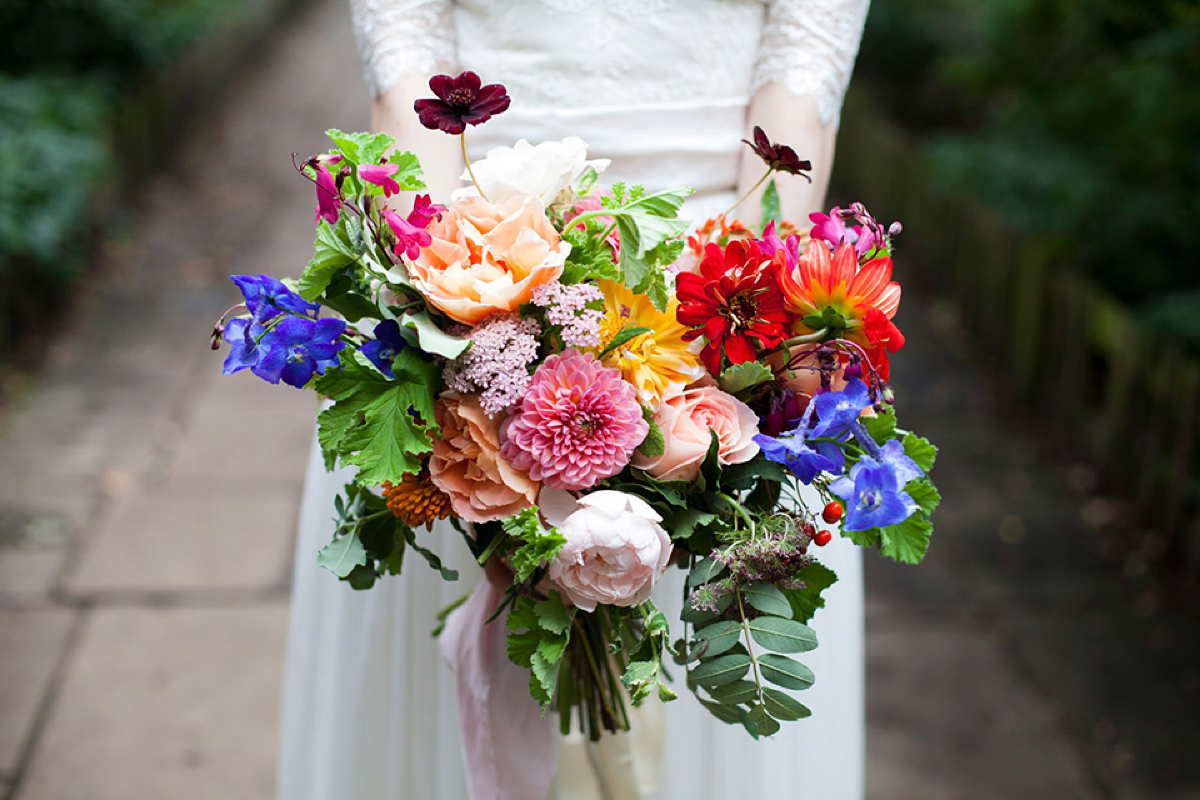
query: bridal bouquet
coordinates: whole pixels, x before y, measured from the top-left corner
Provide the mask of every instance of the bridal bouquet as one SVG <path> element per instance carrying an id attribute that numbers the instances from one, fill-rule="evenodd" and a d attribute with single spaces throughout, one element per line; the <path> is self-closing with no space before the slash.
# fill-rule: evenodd
<path id="1" fill-rule="evenodd" d="M 451 522 L 486 572 L 470 635 L 500 629 L 509 661 L 528 672 L 529 692 L 543 710 L 554 708 L 565 732 L 574 721 L 594 737 L 630 726 L 626 707 L 654 695 L 669 702 L 684 685 L 717 717 L 760 737 L 810 713 L 790 691 L 809 688 L 815 676 L 796 656 L 818 646 L 810 620 L 835 576 L 817 557 L 835 535 L 903 562 L 918 563 L 927 549 L 938 495 L 928 477 L 936 451 L 929 442 L 896 425 L 888 360 L 905 342 L 892 320 L 902 295 L 889 259 L 898 224 L 885 229 L 860 205 L 813 215 L 811 232 L 798 233 L 780 221 L 773 180 L 763 202 L 766 229 L 753 231 L 726 214 L 693 230 L 675 215 L 690 192 L 599 182 L 606 161 L 589 159 L 579 139 L 500 148 L 466 169 L 470 185 L 447 198 L 391 199 L 424 188 L 417 159 L 383 134 L 329 132 L 333 148 L 297 166 L 317 189 L 315 254 L 297 281 L 234 275 L 245 301 L 224 316 L 214 337 L 230 344 L 224 372 L 247 370 L 270 382 L 312 389 L 326 399 L 317 428 L 327 467 L 350 464 L 358 471 L 336 503 L 337 527 L 318 562 L 357 589 L 367 589 L 415 552 L 451 581 L 457 576 L 441 560 Z M 415 104 L 422 124 L 457 136 L 509 107 L 505 89 L 466 73 L 431 80 L 435 97 Z M 810 165 L 757 129 L 751 146 L 773 174 L 803 175 Z M 671 622 L 650 598 L 655 584 L 672 566 L 686 570 L 681 619 Z M 466 609 L 447 610 L 450 626 Z"/>

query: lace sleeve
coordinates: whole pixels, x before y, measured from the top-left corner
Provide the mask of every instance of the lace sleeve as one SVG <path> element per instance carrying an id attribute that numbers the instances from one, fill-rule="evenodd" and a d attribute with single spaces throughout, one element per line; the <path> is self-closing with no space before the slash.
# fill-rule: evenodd
<path id="1" fill-rule="evenodd" d="M 351 12 L 355 37 L 363 60 L 366 81 L 374 97 L 381 96 L 406 74 L 431 74 L 440 65 L 454 61 L 454 32 L 451 0 L 350 0 Z"/>
<path id="2" fill-rule="evenodd" d="M 771 0 L 768 16 L 761 42 L 753 89 L 773 81 L 779 82 L 796 97 L 812 97 L 816 103 L 822 122 L 827 125 L 838 121 L 843 98 L 850 79 L 869 5 L 869 0 Z"/>

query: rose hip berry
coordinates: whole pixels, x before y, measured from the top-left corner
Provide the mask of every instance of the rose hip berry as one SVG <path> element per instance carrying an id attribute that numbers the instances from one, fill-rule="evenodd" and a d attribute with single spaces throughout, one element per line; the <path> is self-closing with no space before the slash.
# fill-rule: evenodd
<path id="1" fill-rule="evenodd" d="M 842 504 L 837 501 L 831 501 L 825 507 L 822 513 L 823 520 L 828 524 L 833 524 L 842 518 L 844 511 Z"/>
<path id="2" fill-rule="evenodd" d="M 832 533 L 827 530 L 819 530 L 813 538 L 813 543 L 822 547 L 828 544 L 832 538 Z"/>

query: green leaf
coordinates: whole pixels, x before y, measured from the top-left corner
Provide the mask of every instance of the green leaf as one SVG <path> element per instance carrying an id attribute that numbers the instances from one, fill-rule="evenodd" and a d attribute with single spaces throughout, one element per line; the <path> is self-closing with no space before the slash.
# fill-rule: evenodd
<path id="1" fill-rule="evenodd" d="M 877 412 L 874 416 L 862 417 L 860 419 L 868 433 L 876 442 L 882 445 L 894 437 L 896 428 L 896 419 L 894 409 L 889 406 L 885 406 L 883 412 Z"/>
<path id="2" fill-rule="evenodd" d="M 522 596 L 518 601 L 515 607 L 510 610 L 506 618 L 506 626 L 511 632 L 525 629 L 535 629 L 539 627 L 537 614 L 534 608 L 534 601 L 529 596 Z"/>
<path id="3" fill-rule="evenodd" d="M 654 418 L 653 412 L 647 406 L 642 406 L 643 419 L 648 423 L 648 433 L 637 449 L 638 453 L 647 458 L 657 458 L 665 453 L 665 439 L 663 433 Z"/>
<path id="4" fill-rule="evenodd" d="M 759 581 L 740 589 L 743 601 L 764 614 L 786 617 L 791 615 L 791 606 L 787 599 L 779 588 L 766 581 Z"/>
<path id="5" fill-rule="evenodd" d="M 356 262 L 360 254 L 352 245 L 346 222 L 341 222 L 335 228 L 323 219 L 318 226 L 314 246 L 314 256 L 302 274 L 296 291 L 306 300 L 314 302 L 319 298 L 339 270 Z"/>
<path id="6" fill-rule="evenodd" d="M 757 697 L 758 687 L 753 681 L 739 680 L 708 689 L 710 695 L 724 704 L 749 703 Z"/>
<path id="7" fill-rule="evenodd" d="M 689 679 L 700 686 L 717 686 L 743 678 L 749 670 L 751 663 L 750 657 L 743 653 L 738 653 L 720 656 L 712 660 L 703 662 L 690 672 Z"/>
<path id="8" fill-rule="evenodd" d="M 613 259 L 613 252 L 605 241 L 597 238 L 603 229 L 592 220 L 585 220 L 586 230 L 580 230 L 578 226 L 570 226 L 561 235 L 571 246 L 560 282 L 567 285 L 595 279 L 602 279 L 615 281 L 619 280 L 619 267 Z"/>
<path id="9" fill-rule="evenodd" d="M 632 661 L 621 676 L 622 683 L 631 690 L 643 686 L 649 682 L 656 679 L 659 673 L 659 663 L 655 661 Z"/>
<path id="10" fill-rule="evenodd" d="M 690 571 L 687 580 L 688 589 L 693 589 L 720 577 L 725 572 L 726 568 L 721 562 L 711 558 L 705 558 L 698 561 Z"/>
<path id="11" fill-rule="evenodd" d="M 917 513 L 900 523 L 883 529 L 884 541 L 880 550 L 881 554 L 896 561 L 909 564 L 916 564 L 922 561 L 928 548 L 932 530 L 932 524 L 924 515 Z"/>
<path id="12" fill-rule="evenodd" d="M 722 372 L 719 379 L 720 388 L 727 393 L 734 394 L 743 390 L 760 384 L 774 378 L 774 374 L 770 368 L 758 361 L 751 361 L 746 363 L 732 365 Z"/>
<path id="13" fill-rule="evenodd" d="M 320 551 L 317 562 L 320 567 L 328 570 L 340 578 L 346 578 L 356 566 L 366 565 L 367 559 L 366 550 L 356 534 L 352 533 L 335 538 Z"/>
<path id="14" fill-rule="evenodd" d="M 791 606 L 791 618 L 799 622 L 805 623 L 810 620 L 817 609 L 824 607 L 825 603 L 821 593 L 837 582 L 837 575 L 831 570 L 822 564 L 814 562 L 805 567 L 796 576 L 805 583 L 805 588 L 783 590 Z"/>
<path id="15" fill-rule="evenodd" d="M 763 704 L 767 711 L 776 719 L 786 721 L 793 721 L 811 716 L 811 712 L 807 707 L 784 692 L 770 688 L 763 688 Z"/>
<path id="16" fill-rule="evenodd" d="M 346 159 L 356 164 L 376 164 L 385 151 L 394 144 L 395 140 L 389 135 L 382 133 L 346 133 L 337 129 L 328 129 L 326 133 Z"/>
<path id="17" fill-rule="evenodd" d="M 765 654 L 758 658 L 759 669 L 763 678 L 783 688 L 802 690 L 810 687 L 814 681 L 813 673 L 808 667 L 786 656 L 773 654 Z"/>
<path id="18" fill-rule="evenodd" d="M 779 731 L 781 727 L 779 722 L 770 716 L 764 706 L 757 704 L 748 711 L 743 722 L 744 726 L 749 733 L 756 738 L 763 736 L 769 736 Z"/>
<path id="19" fill-rule="evenodd" d="M 538 568 L 548 565 L 567 540 L 553 528 L 547 529 L 542 525 L 538 508 L 534 506 L 525 509 L 516 515 L 503 521 L 502 528 L 505 533 L 521 543 L 510 556 L 510 563 L 516 574 L 516 581 L 521 584 L 528 580 Z"/>
<path id="20" fill-rule="evenodd" d="M 452 336 L 438 327 L 426 311 L 402 316 L 398 320 L 401 324 L 415 330 L 420 348 L 427 353 L 444 357 L 449 360 L 456 359 L 470 347 L 472 341 L 467 337 Z"/>
<path id="21" fill-rule="evenodd" d="M 912 433 L 908 433 L 904 438 L 902 442 L 905 454 L 915 462 L 917 466 L 927 473 L 932 470 L 937 454 L 937 448 L 927 440 Z"/>
<path id="22" fill-rule="evenodd" d="M 547 600 L 537 602 L 534 606 L 537 617 L 537 623 L 540 628 L 555 634 L 563 634 L 570 629 L 576 611 L 575 607 L 566 606 L 560 593 L 556 591 L 551 591 Z"/>
<path id="23" fill-rule="evenodd" d="M 439 572 L 444 580 L 455 581 L 458 577 L 457 571 L 444 566 L 439 556 L 430 550 L 420 545 L 416 540 L 415 533 L 408 525 L 399 524 L 399 528 L 407 544 L 421 555 L 431 567 Z"/>
<path id="24" fill-rule="evenodd" d="M 539 641 L 538 648 L 538 652 L 549 664 L 557 664 L 564 655 L 568 640 L 566 636 L 558 636 L 554 637 L 542 637 Z"/>
<path id="25" fill-rule="evenodd" d="M 716 718 L 728 724 L 743 724 L 744 712 L 737 705 L 728 706 L 718 703 L 698 698 L 700 703 Z"/>
<path id="26" fill-rule="evenodd" d="M 717 656 L 729 650 L 738 643 L 742 630 L 741 624 L 735 621 L 727 620 L 721 620 L 699 629 L 694 632 L 695 652 L 700 653 L 700 658 L 707 659 Z"/>
<path id="27" fill-rule="evenodd" d="M 910 482 L 904 487 L 904 491 L 912 498 L 926 515 L 931 515 L 940 503 L 940 493 L 926 477 Z"/>
<path id="28" fill-rule="evenodd" d="M 414 153 L 408 152 L 393 154 L 389 159 L 389 163 L 398 165 L 399 169 L 392 177 L 399 184 L 401 191 L 417 191 L 426 188 L 418 157 Z"/>
<path id="29" fill-rule="evenodd" d="M 597 359 L 601 359 L 610 352 L 620 347 L 640 335 L 652 332 L 652 329 L 643 327 L 632 327 L 626 326 L 616 333 L 604 349 L 597 355 Z"/>
<path id="30" fill-rule="evenodd" d="M 782 220 L 780 201 L 776 185 L 775 180 L 771 179 L 767 184 L 766 188 L 761 198 L 761 219 L 764 230 L 773 220 L 778 225 Z"/>
<path id="31" fill-rule="evenodd" d="M 808 626 L 789 619 L 771 616 L 765 616 L 746 621 L 752 637 L 759 645 L 769 650 L 780 653 L 791 653 L 806 652 L 818 646 L 815 632 Z"/>

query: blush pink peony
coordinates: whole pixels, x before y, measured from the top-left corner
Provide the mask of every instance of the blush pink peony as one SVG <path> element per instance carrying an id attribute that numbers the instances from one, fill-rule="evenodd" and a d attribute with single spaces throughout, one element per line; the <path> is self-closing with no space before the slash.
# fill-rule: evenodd
<path id="1" fill-rule="evenodd" d="M 668 398 L 657 409 L 653 417 L 665 436 L 665 450 L 661 456 L 650 458 L 637 454 L 633 460 L 633 465 L 646 471 L 654 478 L 665 481 L 691 481 L 696 478 L 709 449 L 714 431 L 718 441 L 718 459 L 722 465 L 746 462 L 760 451 L 752 437 L 758 432 L 758 417 L 745 403 L 713 386 L 694 386 L 681 393 Z"/>
<path id="2" fill-rule="evenodd" d="M 593 355 L 571 350 L 550 356 L 535 372 L 529 389 L 516 411 L 505 423 L 503 453 L 517 468 L 528 471 L 530 477 L 556 489 L 587 489 L 602 479 L 617 474 L 628 462 L 649 431 L 633 386 L 623 380 L 618 370 L 602 366 Z"/>
<path id="3" fill-rule="evenodd" d="M 498 422 L 492 420 L 482 409 L 478 395 L 462 395 L 445 391 L 436 403 L 435 414 L 442 438 L 434 443 L 429 465 L 431 481 L 449 496 L 454 514 L 469 522 L 482 522 L 507 518 L 534 504 L 540 487 L 525 471 L 515 467 L 501 454 Z"/>
<path id="4" fill-rule="evenodd" d="M 512 194 L 495 203 L 476 197 L 466 198 L 453 204 L 426 228 L 432 240 L 408 266 L 412 283 L 430 303 L 458 322 L 475 326 L 495 311 L 510 312 L 529 301 L 535 288 L 560 277 L 571 245 L 562 240 L 545 214 L 544 207 L 539 197 L 523 194 Z"/>
<path id="5" fill-rule="evenodd" d="M 548 568 L 548 576 L 561 590 L 568 601 L 584 611 L 593 611 L 597 604 L 633 606 L 645 601 L 658 578 L 664 573 L 672 553 L 671 539 L 660 524 L 662 518 L 649 504 L 637 497 L 617 491 L 602 490 L 586 495 L 578 501 L 578 508 L 556 528 L 567 540 Z"/>

